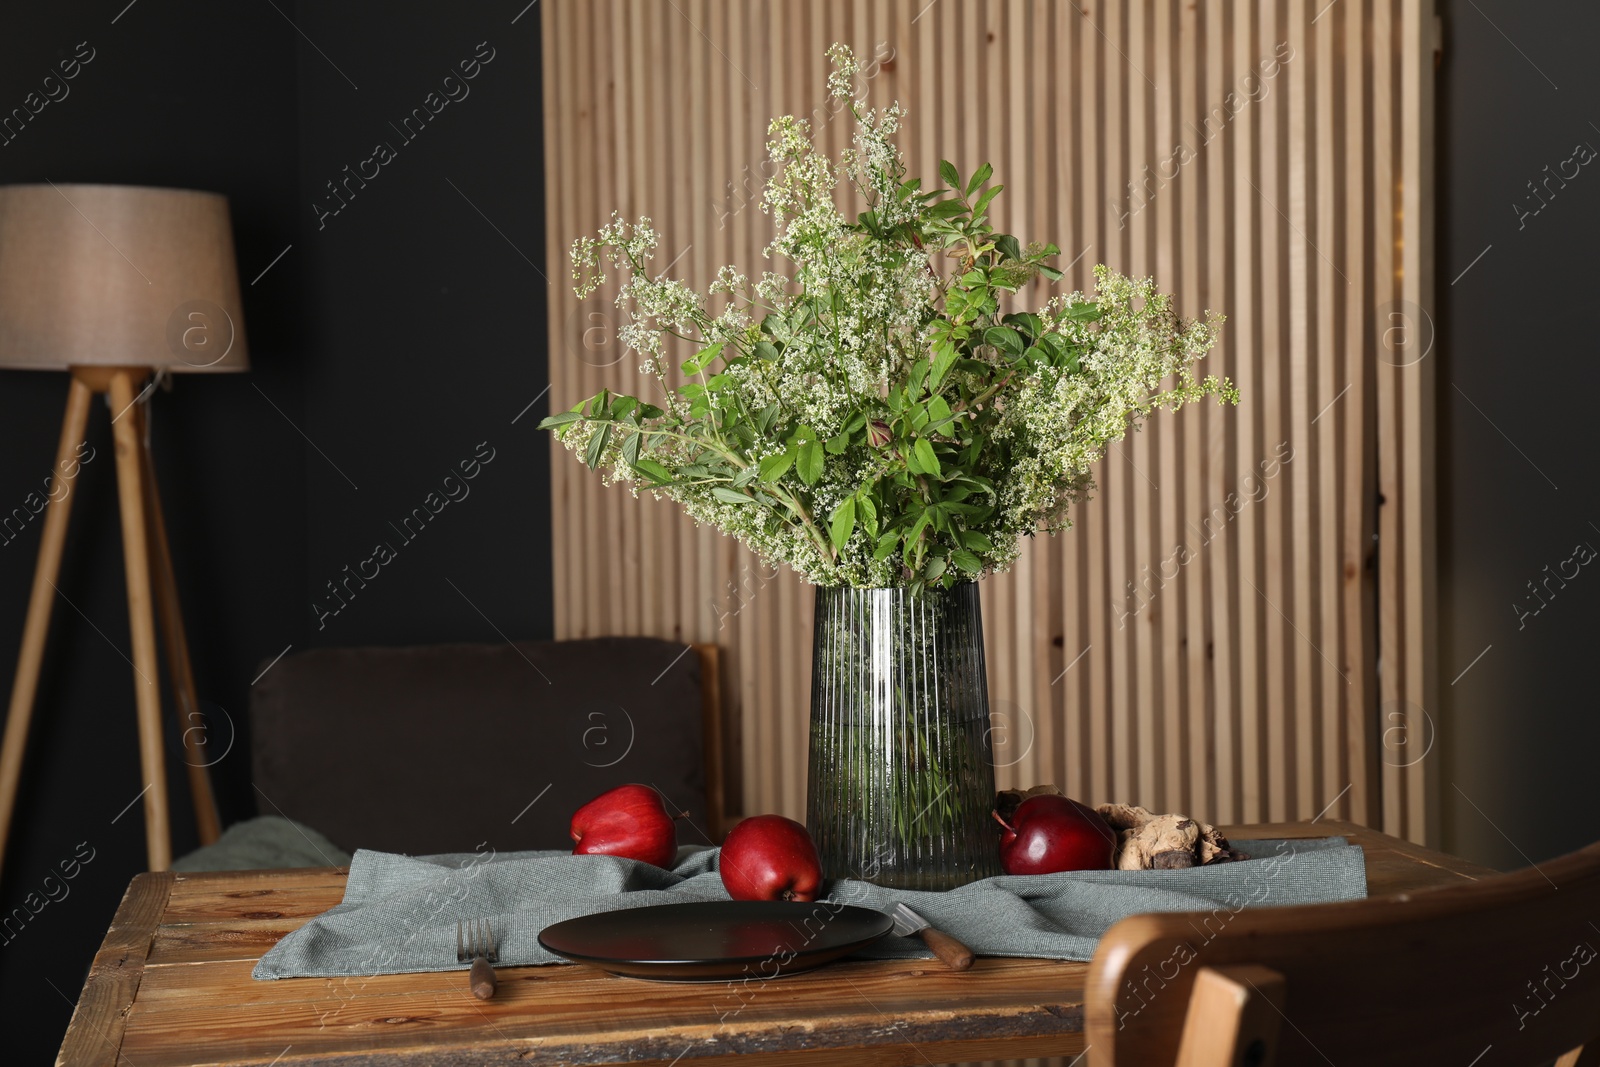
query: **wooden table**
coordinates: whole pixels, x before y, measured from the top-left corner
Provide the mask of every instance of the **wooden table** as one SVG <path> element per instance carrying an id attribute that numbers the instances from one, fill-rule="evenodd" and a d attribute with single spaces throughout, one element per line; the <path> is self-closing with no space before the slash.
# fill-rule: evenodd
<path id="1" fill-rule="evenodd" d="M 374 1065 L 703 1063 L 740 1055 L 742 1064 L 933 1064 L 1012 1057 L 1075 1056 L 1082 1050 L 1084 963 L 984 958 L 966 973 L 949 972 L 934 961 L 851 961 L 748 988 L 650 983 L 610 977 L 584 966 L 502 967 L 498 995 L 485 1003 L 470 997 L 464 972 L 256 982 L 249 977 L 254 963 L 284 935 L 341 900 L 347 870 L 331 869 L 139 875 L 132 882 L 95 959 L 63 1044 L 59 1064 L 171 1067 L 207 1064 Z M 1344 834 L 1366 849 L 1369 892 L 1378 895 L 1458 883 L 1494 872 L 1351 824 L 1327 821 L 1228 828 L 1228 836 L 1297 838 Z"/>

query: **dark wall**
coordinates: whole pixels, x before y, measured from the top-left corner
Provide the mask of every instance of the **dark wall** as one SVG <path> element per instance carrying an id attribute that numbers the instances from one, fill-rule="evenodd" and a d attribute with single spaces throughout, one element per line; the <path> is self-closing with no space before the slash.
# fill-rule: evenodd
<path id="1" fill-rule="evenodd" d="M 270 808 L 250 785 L 247 710 L 250 682 L 286 646 L 381 644 L 550 636 L 548 454 L 535 426 L 544 413 L 545 342 L 538 9 L 511 25 L 521 5 L 242 6 L 168 0 L 162 3 L 38 5 L 10 18 L 0 42 L 0 100 L 8 111 L 83 40 L 95 50 L 63 99 L 46 107 L 17 140 L 0 148 L 0 180 L 170 185 L 225 192 L 232 205 L 253 370 L 244 375 L 183 378 L 151 401 L 153 442 L 201 698 L 212 716 L 213 776 L 228 823 Z M 72 526 L 0 898 L 7 916 L 77 854 L 94 857 L 0 952 L 0 1020 L 11 1063 L 51 1061 L 89 963 L 128 881 L 146 862 L 140 806 L 118 815 L 140 792 L 113 458 L 104 406 L 95 407 L 89 438 L 96 452 L 74 487 Z M 65 374 L 0 371 L 0 497 L 9 511 L 49 474 L 66 391 Z M 39 523 L 0 550 L 0 675 L 8 694 L 39 540 Z M 376 141 L 389 141 L 396 156 L 335 216 L 312 206 L 330 195 L 324 183 L 372 156 Z M 175 726 L 167 750 L 175 853 L 197 845 Z M 341 608 L 325 588 L 385 539 L 398 553 Z M 386 525 L 430 503 L 450 500 L 408 544 Z M 409 142 L 388 126 L 449 93 L 456 94 Z M 483 42 L 494 54 L 462 88 L 442 81 Z M 444 482 L 461 461 L 493 454 L 470 482 Z"/>
<path id="2" fill-rule="evenodd" d="M 545 300 L 538 9 L 510 24 L 523 5 L 433 5 L 411 2 L 354 13 L 338 5 L 301 5 L 298 24 L 329 58 L 302 49 L 300 67 L 301 243 L 293 250 L 307 279 L 306 431 L 318 448 L 308 453 L 307 599 L 304 609 L 313 644 L 412 643 L 549 636 L 551 624 L 547 437 L 534 429 L 547 410 L 545 366 Z M 345 581 L 382 543 L 394 551 L 367 586 Z M 464 480 L 459 464 L 486 456 L 475 478 Z"/>
<path id="3" fill-rule="evenodd" d="M 1452 851 L 1501 867 L 1521 867 L 1600 839 L 1600 790 L 1594 755 L 1600 748 L 1600 701 L 1594 679 L 1600 638 L 1600 563 L 1580 563 L 1600 542 L 1600 480 L 1596 476 L 1594 397 L 1600 390 L 1594 323 L 1596 238 L 1600 236 L 1600 154 L 1599 71 L 1590 47 L 1600 36 L 1600 8 L 1591 3 L 1518 3 L 1513 0 L 1450 0 L 1442 5 L 1446 30 L 1439 151 L 1439 378 L 1441 687 L 1445 700 L 1438 723 L 1444 841 Z M 1577 145 L 1594 163 L 1573 160 Z M 1527 183 L 1541 183 L 1537 200 Z"/>

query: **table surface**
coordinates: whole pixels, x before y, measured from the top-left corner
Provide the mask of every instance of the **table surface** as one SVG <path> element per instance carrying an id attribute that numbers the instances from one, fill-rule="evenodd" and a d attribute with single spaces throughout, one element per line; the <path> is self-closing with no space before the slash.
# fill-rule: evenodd
<path id="1" fill-rule="evenodd" d="M 464 971 L 351 978 L 254 981 L 250 969 L 280 938 L 342 899 L 347 869 L 141 874 L 134 878 L 92 965 L 57 1063 L 184 1067 L 203 1064 L 352 1065 L 531 1063 L 603 1064 L 704 1062 L 738 1054 L 743 1064 L 930 1064 L 1030 1056 L 1076 1056 L 1082 1049 L 1084 963 L 981 957 L 967 973 L 948 972 L 936 960 L 847 961 L 778 981 L 741 986 L 650 983 L 612 977 L 583 966 L 501 967 L 497 997 L 486 1002 L 470 996 Z M 1226 828 L 1230 838 L 1299 838 L 1344 835 L 1365 848 L 1370 895 L 1407 892 L 1491 876 L 1491 870 L 1351 824 L 1327 821 Z"/>

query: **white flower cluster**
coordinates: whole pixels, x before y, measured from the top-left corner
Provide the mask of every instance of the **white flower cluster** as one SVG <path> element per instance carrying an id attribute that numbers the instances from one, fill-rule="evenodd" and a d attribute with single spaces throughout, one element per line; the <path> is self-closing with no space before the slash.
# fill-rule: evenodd
<path id="1" fill-rule="evenodd" d="M 954 284 L 934 270 L 934 255 L 965 240 L 965 271 L 977 261 L 976 242 L 951 230 L 905 179 L 903 159 L 891 139 L 904 118 L 898 105 L 876 112 L 851 99 L 858 133 L 837 164 L 816 150 L 808 123 L 787 115 L 770 124 L 768 150 L 776 166 L 762 204 L 775 220 L 768 256 L 789 260 L 784 273 L 764 271 L 757 282 L 732 265 L 720 269 L 705 295 L 646 269 L 660 240 L 647 218 L 630 224 L 615 215 L 598 235 L 572 242 L 573 277 L 581 299 L 605 283 L 607 267 L 624 274 L 615 299 L 627 319 L 619 340 L 642 356 L 642 370 L 659 379 L 665 408 L 603 393 L 562 418 L 557 427 L 564 443 L 608 477 L 680 502 L 688 514 L 739 539 L 767 561 L 784 563 L 819 585 L 890 586 L 922 579 L 908 569 L 906 553 L 938 536 L 935 571 L 950 559 L 966 578 L 1011 566 L 1021 537 L 1068 527 L 1068 507 L 1092 489 L 1091 468 L 1110 445 L 1156 408 L 1174 409 L 1206 395 L 1237 399 L 1228 383 L 1193 377 L 1192 364 L 1214 344 L 1216 321 L 1182 322 L 1155 284 L 1096 267 L 1097 291 L 1056 296 L 1037 312 L 1028 343 L 1052 342 L 1072 357 L 1024 359 L 1002 353 L 985 329 L 1006 334 L 991 300 L 940 390 L 925 388 L 934 351 L 972 311 L 954 311 Z M 927 431 L 945 457 L 929 468 L 909 454 L 930 444 L 906 430 L 905 398 L 913 393 L 926 425 L 937 409 L 944 428 Z M 858 64 L 847 48 L 835 45 L 829 90 L 849 100 Z M 990 269 L 1030 277 L 1053 247 L 1032 245 Z M 867 210 L 853 221 L 836 207 L 836 188 L 847 180 L 862 197 Z M 939 510 L 940 526 L 911 534 L 907 517 Z M 882 551 L 883 532 L 894 524 L 906 537 L 905 551 Z"/>
<path id="2" fill-rule="evenodd" d="M 1009 446 L 1010 469 L 999 487 L 1003 517 L 1002 536 L 1029 535 L 1037 530 L 1054 531 L 1070 527 L 1066 509 L 1093 488 L 1090 469 L 1110 446 L 1157 408 L 1173 410 L 1209 394 L 1233 398 L 1232 388 L 1212 378 L 1196 382 L 1189 366 L 1213 345 L 1219 320 L 1184 323 L 1172 311 L 1170 298 L 1156 289 L 1152 279 L 1132 280 L 1101 266 L 1096 268 L 1098 322 L 1077 325 L 1059 316 L 1088 300 L 1081 292 L 1051 300 L 1042 313 L 1062 324 L 1090 349 L 1077 373 L 1040 374 L 1022 380 L 1009 392 L 994 436 Z M 1160 385 L 1171 377 L 1174 385 L 1163 392 Z"/>
<path id="3" fill-rule="evenodd" d="M 849 99 L 853 96 L 854 79 L 860 69 L 859 62 L 849 47 L 837 42 L 827 49 L 826 55 L 834 68 L 827 81 L 831 97 L 842 99 Z"/>

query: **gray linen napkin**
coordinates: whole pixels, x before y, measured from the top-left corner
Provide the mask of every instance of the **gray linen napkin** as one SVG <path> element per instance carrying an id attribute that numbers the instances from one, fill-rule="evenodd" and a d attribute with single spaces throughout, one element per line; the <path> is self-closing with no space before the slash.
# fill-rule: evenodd
<path id="1" fill-rule="evenodd" d="M 671 871 L 627 859 L 548 852 L 411 857 L 361 850 L 353 858 L 343 902 L 284 937 L 253 969 L 254 978 L 332 977 L 456 969 L 456 920 L 488 917 L 499 941 L 499 964 L 512 966 L 565 962 L 538 945 L 537 934 L 550 924 L 587 914 L 660 904 L 728 899 L 716 870 L 717 849 L 685 847 Z M 1087 961 L 1099 937 L 1115 922 L 1131 914 L 1162 911 L 1212 911 L 1206 928 L 1218 929 L 1241 908 L 1357 899 L 1366 896 L 1364 853 L 1339 836 L 1325 839 L 1233 841 L 1252 859 L 1186 870 L 1070 872 L 1050 875 L 993 877 L 945 892 L 907 892 L 846 879 L 832 884 L 829 899 L 880 909 L 900 900 L 980 955 Z M 870 958 L 925 958 L 931 955 L 919 940 L 890 936 L 859 953 Z"/>

